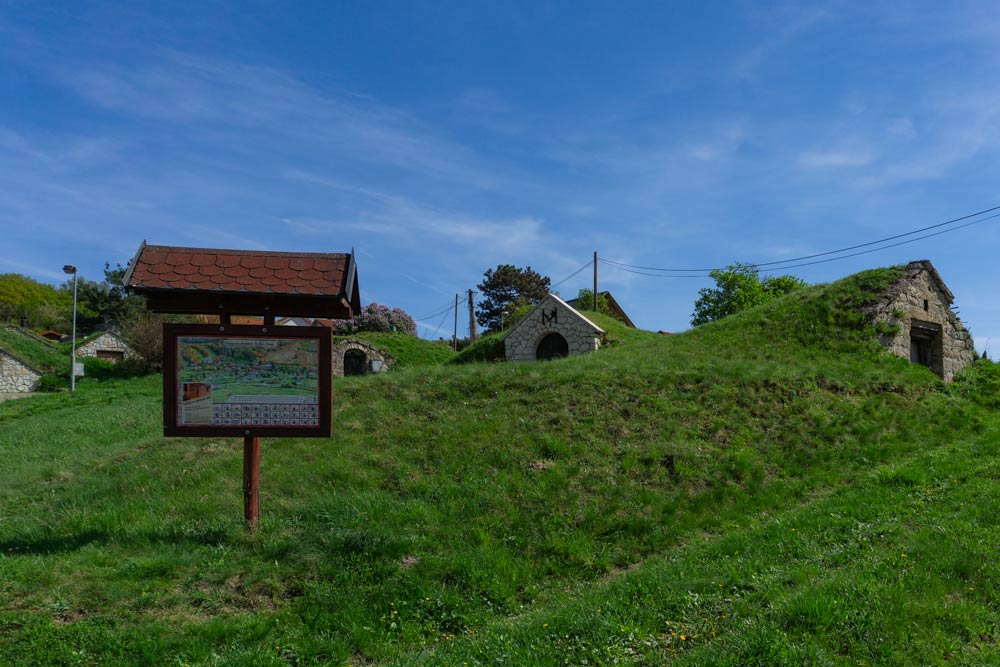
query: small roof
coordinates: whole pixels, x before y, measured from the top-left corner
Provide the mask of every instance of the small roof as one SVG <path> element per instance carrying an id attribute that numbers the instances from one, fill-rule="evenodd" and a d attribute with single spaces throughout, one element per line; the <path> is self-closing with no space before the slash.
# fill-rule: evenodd
<path id="1" fill-rule="evenodd" d="M 637 328 L 609 291 L 600 291 L 597 296 L 605 298 L 611 315 L 620 320 L 627 326 L 631 328 Z M 587 311 L 594 304 L 586 304 L 580 303 L 579 297 L 567 301 L 567 303 L 575 308 L 580 308 Z"/>
<path id="2" fill-rule="evenodd" d="M 120 335 L 111 330 L 105 330 L 92 333 L 77 339 L 76 344 L 77 348 L 95 341 L 105 336 L 110 336 L 122 343 L 127 345 Z"/>
<path id="3" fill-rule="evenodd" d="M 147 297 L 147 306 L 154 312 L 260 314 L 265 310 L 286 315 L 349 317 L 360 309 L 357 270 L 354 253 L 303 253 L 200 248 L 147 245 L 144 240 L 123 279 L 125 288 Z"/>
<path id="4" fill-rule="evenodd" d="M 516 330 L 525 322 L 529 320 L 531 316 L 548 302 L 555 301 L 565 307 L 574 316 L 593 329 L 595 333 L 602 334 L 606 333 L 604 330 L 595 324 L 558 296 L 552 293 L 550 293 L 543 299 L 519 321 L 507 331 L 501 339 L 504 340 Z"/>
<path id="5" fill-rule="evenodd" d="M 16 355 L 1 347 L 0 348 L 0 355 L 3 355 L 31 371 L 39 376 L 43 375 L 43 372 Z"/>

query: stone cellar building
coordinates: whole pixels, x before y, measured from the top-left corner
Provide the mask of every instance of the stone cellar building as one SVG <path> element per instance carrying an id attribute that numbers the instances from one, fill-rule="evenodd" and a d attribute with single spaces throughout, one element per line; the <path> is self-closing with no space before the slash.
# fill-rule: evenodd
<path id="1" fill-rule="evenodd" d="M 42 377 L 42 373 L 14 356 L 0 349 L 0 393 L 24 393 L 33 392 L 37 387 Z"/>
<path id="2" fill-rule="evenodd" d="M 506 361 L 527 361 L 544 360 L 593 352 L 599 348 L 604 331 L 556 295 L 550 294 L 508 331 L 504 338 Z"/>
<path id="3" fill-rule="evenodd" d="M 110 332 L 103 332 L 79 345 L 76 350 L 76 357 L 95 357 L 106 361 L 117 362 L 135 356 L 132 350 L 117 334 Z"/>
<path id="4" fill-rule="evenodd" d="M 928 367 L 946 382 L 950 382 L 956 373 L 976 358 L 972 336 L 952 310 L 954 296 L 929 260 L 919 260 L 907 265 L 901 278 L 889 288 L 877 302 L 866 307 L 865 311 L 873 316 L 875 322 L 883 324 L 878 335 L 880 343 L 892 353 Z"/>
<path id="5" fill-rule="evenodd" d="M 333 376 L 340 377 L 385 372 L 393 365 L 394 359 L 382 351 L 362 340 L 352 339 L 339 341 L 335 340 L 332 349 L 332 368 Z"/>

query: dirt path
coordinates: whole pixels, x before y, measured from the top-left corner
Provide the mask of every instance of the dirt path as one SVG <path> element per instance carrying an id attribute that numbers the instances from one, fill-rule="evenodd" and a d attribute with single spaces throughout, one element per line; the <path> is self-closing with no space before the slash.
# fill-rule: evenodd
<path id="1" fill-rule="evenodd" d="M 0 402 L 15 399 L 28 397 L 36 395 L 35 393 L 0 393 Z"/>

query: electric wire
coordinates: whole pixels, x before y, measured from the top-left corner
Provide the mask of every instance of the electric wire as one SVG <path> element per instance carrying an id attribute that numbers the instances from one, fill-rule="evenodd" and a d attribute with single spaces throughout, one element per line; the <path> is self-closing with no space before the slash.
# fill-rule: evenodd
<path id="1" fill-rule="evenodd" d="M 431 314 L 421 317 L 415 318 L 418 320 L 424 320 L 431 319 L 454 308 L 454 303 L 450 301 L 448 306 L 441 310 Z"/>
<path id="2" fill-rule="evenodd" d="M 550 285 L 550 290 L 552 290 L 566 282 L 571 279 L 577 275 L 585 269 L 589 267 L 593 264 L 592 260 L 589 260 L 571 274 L 557 283 Z"/>
<path id="3" fill-rule="evenodd" d="M 816 265 L 872 253 L 940 235 L 994 219 L 1000 218 L 1000 213 L 969 222 L 955 227 L 899 242 L 841 256 L 779 267 L 780 270 Z M 710 274 L 694 274 L 676 275 L 642 272 L 624 268 L 620 266 L 609 264 L 613 268 L 635 274 L 664 278 L 699 278 L 710 277 Z"/>
<path id="4" fill-rule="evenodd" d="M 439 324 L 434 331 L 435 335 L 437 335 L 451 311 L 455 309 L 455 305 L 451 305 L 445 312 Z"/>
<path id="5" fill-rule="evenodd" d="M 1000 206 L 995 206 L 987 209 L 903 233 L 864 243 L 824 252 L 792 258 L 768 262 L 752 263 L 753 266 L 760 267 L 773 266 L 798 262 L 809 259 L 843 253 L 848 251 L 880 244 L 920 233 L 926 231 L 950 225 L 995 211 L 1000 210 Z M 670 268 L 642 266 L 600 258 L 599 261 L 615 266 L 638 270 L 680 273 L 695 273 L 704 274 L 711 271 L 726 269 L 720 267 L 706 268 Z M 955 227 L 930 235 L 924 236 L 904 242 L 919 240 L 947 232 L 957 230 L 975 223 L 991 219 L 998 216 L 990 216 L 980 220 Z M 850 257 L 865 253 L 857 253 L 843 256 Z M 885 248 L 895 247 L 900 244 L 887 245 Z M 807 266 L 811 264 L 799 264 L 796 266 Z M 681 276 L 667 276 L 671 277 L 683 277 Z"/>

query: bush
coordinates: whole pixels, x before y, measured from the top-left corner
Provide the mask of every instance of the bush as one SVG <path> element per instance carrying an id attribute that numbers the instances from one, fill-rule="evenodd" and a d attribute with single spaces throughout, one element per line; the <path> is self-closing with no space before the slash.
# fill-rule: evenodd
<path id="1" fill-rule="evenodd" d="M 979 359 L 963 369 L 954 379 L 952 390 L 961 396 L 972 400 L 989 408 L 1000 409 L 1000 363 L 993 362 L 988 359 Z"/>
<path id="2" fill-rule="evenodd" d="M 354 318 L 335 322 L 333 331 L 335 335 L 348 335 L 360 332 L 397 332 L 417 336 L 416 324 L 412 317 L 400 308 L 392 308 L 376 303 L 372 303 L 367 306 Z"/>
<path id="3" fill-rule="evenodd" d="M 152 372 L 147 362 L 143 359 L 136 357 L 130 357 L 116 363 L 92 357 L 84 357 L 83 361 L 85 368 L 85 375 L 90 378 L 98 380 L 113 379 L 121 379 L 146 375 Z"/>
<path id="4" fill-rule="evenodd" d="M 466 363 L 490 361 L 505 361 L 505 344 L 502 338 L 503 331 L 486 335 L 459 352 L 457 356 L 450 362 L 459 364 Z"/>
<path id="5" fill-rule="evenodd" d="M 144 311 L 139 311 L 131 317 L 121 323 L 122 337 L 139 359 L 126 360 L 133 370 L 141 366 L 142 370 L 134 375 L 162 371 L 163 350 L 162 329 L 164 320 L 160 316 Z"/>
<path id="6" fill-rule="evenodd" d="M 36 388 L 36 391 L 41 392 L 56 392 L 65 389 L 68 385 L 68 380 L 53 374 L 47 374 L 42 376 Z"/>

